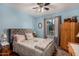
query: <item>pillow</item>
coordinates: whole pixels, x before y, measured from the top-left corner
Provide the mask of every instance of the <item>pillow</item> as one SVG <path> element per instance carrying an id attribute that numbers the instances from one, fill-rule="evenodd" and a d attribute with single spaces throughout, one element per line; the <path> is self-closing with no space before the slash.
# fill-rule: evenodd
<path id="1" fill-rule="evenodd" d="M 14 41 L 21 42 L 25 40 L 25 35 L 23 35 L 15 34 L 14 36 L 13 34 Z"/>
<path id="2" fill-rule="evenodd" d="M 25 33 L 26 38 L 29 40 L 29 39 L 33 39 L 34 38 L 32 33 Z"/>

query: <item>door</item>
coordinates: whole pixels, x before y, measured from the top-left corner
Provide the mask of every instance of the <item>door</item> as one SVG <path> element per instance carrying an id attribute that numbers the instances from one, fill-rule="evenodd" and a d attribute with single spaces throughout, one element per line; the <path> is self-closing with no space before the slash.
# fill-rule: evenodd
<path id="1" fill-rule="evenodd" d="M 52 18 L 48 19 L 45 19 L 44 23 L 45 21 L 44 25 L 44 29 L 45 33 L 43 34 L 45 34 L 45 38 L 53 38 L 54 36 L 54 19 L 50 19 Z"/>

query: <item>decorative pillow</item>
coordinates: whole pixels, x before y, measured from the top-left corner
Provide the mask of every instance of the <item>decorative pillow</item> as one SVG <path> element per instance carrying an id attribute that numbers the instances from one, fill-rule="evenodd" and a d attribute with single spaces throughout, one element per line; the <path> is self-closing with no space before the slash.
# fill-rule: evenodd
<path id="1" fill-rule="evenodd" d="M 25 33 L 26 38 L 29 39 L 33 39 L 34 38 L 32 33 Z"/>
<path id="2" fill-rule="evenodd" d="M 14 40 L 18 42 L 24 41 L 25 39 L 25 35 L 22 35 L 17 34 L 13 35 Z"/>

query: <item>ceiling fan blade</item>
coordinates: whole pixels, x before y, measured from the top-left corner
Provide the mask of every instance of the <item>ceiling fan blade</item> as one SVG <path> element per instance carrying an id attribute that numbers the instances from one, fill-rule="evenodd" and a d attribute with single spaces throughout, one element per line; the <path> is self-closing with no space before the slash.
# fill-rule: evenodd
<path id="1" fill-rule="evenodd" d="M 34 7 L 31 9 L 37 9 L 39 7 Z"/>
<path id="2" fill-rule="evenodd" d="M 41 3 L 37 3 L 37 5 L 43 4 Z"/>
<path id="3" fill-rule="evenodd" d="M 46 6 L 50 4 L 51 3 L 45 3 L 44 7 L 45 6 Z"/>
<path id="4" fill-rule="evenodd" d="M 50 9 L 45 7 L 45 8 L 43 9 L 48 10 Z"/>

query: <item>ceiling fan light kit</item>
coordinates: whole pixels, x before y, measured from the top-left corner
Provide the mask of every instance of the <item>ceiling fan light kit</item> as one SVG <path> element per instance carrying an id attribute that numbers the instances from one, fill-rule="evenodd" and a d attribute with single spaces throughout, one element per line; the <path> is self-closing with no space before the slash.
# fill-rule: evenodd
<path id="1" fill-rule="evenodd" d="M 44 12 L 44 8 L 42 7 L 43 8 L 39 8 L 38 11 L 40 12 Z"/>
<path id="2" fill-rule="evenodd" d="M 34 7 L 31 9 L 35 9 L 39 12 L 44 12 L 45 10 L 48 11 L 50 9 L 46 6 L 50 5 L 50 3 L 37 3 L 38 7 Z"/>

